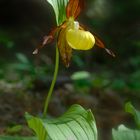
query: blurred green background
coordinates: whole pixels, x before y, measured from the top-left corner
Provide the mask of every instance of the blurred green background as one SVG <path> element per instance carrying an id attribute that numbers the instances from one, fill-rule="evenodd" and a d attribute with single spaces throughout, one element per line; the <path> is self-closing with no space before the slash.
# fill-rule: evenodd
<path id="1" fill-rule="evenodd" d="M 107 54 L 104 50 L 96 47 L 89 51 L 74 51 L 70 68 L 65 68 L 60 61 L 60 67 L 59 74 L 54 93 L 49 109 L 50 116 L 56 116 L 60 115 L 72 104 L 77 103 L 82 105 L 86 108 L 91 108 L 94 112 L 99 130 L 100 140 L 103 137 L 109 140 L 111 136 L 110 133 L 112 128 L 123 122 L 130 126 L 134 126 L 132 118 L 124 112 L 124 105 L 126 101 L 131 101 L 139 110 L 140 108 L 139 99 L 140 101 L 140 1 L 123 0 L 87 0 L 85 8 L 77 20 L 83 24 L 93 33 L 97 34 L 105 43 L 107 48 L 111 49 L 116 54 L 116 58 L 113 58 Z M 53 11 L 50 5 L 44 0 L 0 0 L 0 133 L 10 133 L 7 128 L 11 127 L 17 124 L 23 124 L 25 128 L 19 133 L 22 135 L 30 135 L 31 132 L 26 128 L 24 117 L 24 112 L 27 111 L 33 114 L 41 114 L 45 97 L 52 79 L 54 69 L 55 47 L 55 43 L 50 44 L 41 50 L 38 55 L 33 55 L 32 53 L 35 48 L 41 44 L 44 36 L 48 34 L 51 29 L 56 25 Z"/>

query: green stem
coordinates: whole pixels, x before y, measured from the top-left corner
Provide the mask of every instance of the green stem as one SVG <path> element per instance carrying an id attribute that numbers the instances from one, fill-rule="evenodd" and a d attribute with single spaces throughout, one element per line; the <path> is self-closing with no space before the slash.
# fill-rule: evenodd
<path id="1" fill-rule="evenodd" d="M 50 100 L 54 87 L 54 86 L 56 82 L 58 72 L 59 66 L 59 53 L 57 45 L 56 48 L 56 55 L 55 64 L 55 68 L 52 82 L 47 96 L 45 101 L 44 112 L 43 113 L 43 117 L 46 117 L 47 113 L 48 107 Z"/>

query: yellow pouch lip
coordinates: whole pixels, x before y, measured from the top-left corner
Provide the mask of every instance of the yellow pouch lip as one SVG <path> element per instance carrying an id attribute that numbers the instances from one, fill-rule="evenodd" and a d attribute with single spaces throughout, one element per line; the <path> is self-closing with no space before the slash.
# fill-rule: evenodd
<path id="1" fill-rule="evenodd" d="M 80 30 L 70 29 L 66 31 L 66 38 L 67 42 L 71 48 L 78 50 L 87 50 L 91 49 L 94 45 L 95 43 L 95 39 L 93 35 L 88 31 Z"/>

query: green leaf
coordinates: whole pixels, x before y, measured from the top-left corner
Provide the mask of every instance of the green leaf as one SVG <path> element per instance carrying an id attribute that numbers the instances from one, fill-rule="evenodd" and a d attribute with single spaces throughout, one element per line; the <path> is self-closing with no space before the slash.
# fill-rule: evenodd
<path id="1" fill-rule="evenodd" d="M 0 136 L 0 140 L 37 140 L 37 138 L 33 137 L 27 137 L 13 136 Z"/>
<path id="2" fill-rule="evenodd" d="M 140 112 L 134 108 L 132 104 L 129 102 L 127 103 L 126 103 L 125 107 L 125 111 L 133 115 L 136 123 L 139 129 L 140 129 Z"/>
<path id="3" fill-rule="evenodd" d="M 73 105 L 65 114 L 60 117 L 56 119 L 39 118 L 37 117 L 32 116 L 27 113 L 26 112 L 26 117 L 29 127 L 34 130 L 39 140 L 97 140 L 97 131 L 96 127 L 95 120 L 90 110 L 86 110 L 84 109 L 79 105 Z"/>
<path id="4" fill-rule="evenodd" d="M 28 59 L 24 54 L 18 53 L 17 52 L 16 56 L 18 60 L 22 63 L 27 64 L 29 64 L 29 60 Z"/>
<path id="5" fill-rule="evenodd" d="M 22 125 L 16 125 L 12 127 L 8 127 L 6 130 L 6 133 L 11 134 L 17 133 L 18 132 L 22 130 Z"/>
<path id="6" fill-rule="evenodd" d="M 113 139 L 114 140 L 140 140 L 140 131 L 138 130 L 134 130 L 127 128 L 123 125 L 120 125 L 118 128 L 118 130 L 113 129 L 112 131 Z"/>
<path id="7" fill-rule="evenodd" d="M 86 71 L 79 71 L 77 72 L 76 72 L 71 75 L 71 79 L 74 80 L 81 80 L 90 78 L 90 73 Z"/>
<path id="8" fill-rule="evenodd" d="M 57 24 L 58 25 L 60 25 L 66 18 L 66 6 L 68 2 L 68 0 L 47 0 L 48 3 L 50 3 L 54 10 L 56 18 Z"/>

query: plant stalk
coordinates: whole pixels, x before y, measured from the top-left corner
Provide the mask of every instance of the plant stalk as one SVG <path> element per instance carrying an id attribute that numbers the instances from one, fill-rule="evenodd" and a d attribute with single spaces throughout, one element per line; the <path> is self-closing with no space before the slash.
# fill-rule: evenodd
<path id="1" fill-rule="evenodd" d="M 48 107 L 51 97 L 53 91 L 56 81 L 58 73 L 59 65 L 59 51 L 57 45 L 56 47 L 56 53 L 55 64 L 55 68 L 52 82 L 47 96 L 45 102 L 44 110 L 43 113 L 43 117 L 46 117 L 48 109 Z"/>

